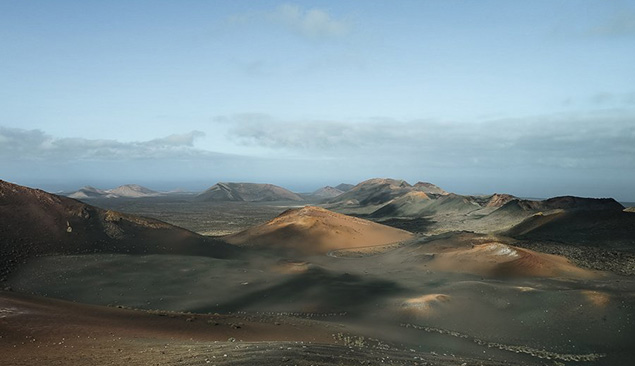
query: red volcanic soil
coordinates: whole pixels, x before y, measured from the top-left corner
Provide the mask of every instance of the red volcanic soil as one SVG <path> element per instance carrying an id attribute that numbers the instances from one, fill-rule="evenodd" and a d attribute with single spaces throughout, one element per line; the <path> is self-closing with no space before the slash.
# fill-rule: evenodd
<path id="1" fill-rule="evenodd" d="M 391 347 L 373 347 L 379 341 L 359 336 L 347 326 L 329 322 L 323 322 L 278 314 L 201 314 L 131 310 L 87 305 L 0 291 L 0 362 L 3 366 L 50 365 L 119 365 L 123 366 L 168 365 L 260 365 L 264 366 L 285 365 L 321 366 L 334 365 L 377 365 L 387 363 L 395 365 L 432 364 L 442 366 L 469 364 L 488 366 L 514 366 L 520 363 L 505 361 L 478 360 L 454 356 L 442 356 Z M 360 339 L 362 344 L 350 343 Z"/>
<path id="2" fill-rule="evenodd" d="M 504 194 L 494 193 L 490 198 L 486 205 L 486 207 L 501 207 L 507 203 L 513 200 L 518 199 L 516 197 L 508 194 Z"/>
<path id="3" fill-rule="evenodd" d="M 272 248 L 283 248 L 307 254 L 323 254 L 336 249 L 344 249 L 386 244 L 412 239 L 413 235 L 409 232 L 357 218 L 337 213 L 317 207 L 308 206 L 303 208 L 288 210 L 269 222 L 246 230 L 242 232 L 224 237 L 227 242 L 238 245 L 261 246 Z"/>
<path id="4" fill-rule="evenodd" d="M 601 276 L 599 272 L 581 268 L 570 262 L 567 258 L 557 255 L 547 254 L 513 246 L 493 236 L 486 236 L 468 233 L 463 233 L 447 238 L 434 239 L 427 243 L 414 249 L 412 255 L 417 255 L 422 261 L 424 268 L 447 272 L 470 273 L 490 277 L 555 277 L 578 278 L 595 278 Z"/>
<path id="5" fill-rule="evenodd" d="M 0 363 L 4 365 L 62 364 L 67 365 L 125 365 L 174 364 L 180 359 L 190 360 L 194 364 L 207 364 L 206 359 L 223 358 L 223 353 L 219 354 L 209 347 L 216 342 L 290 341 L 334 343 L 332 333 L 337 327 L 328 328 L 305 319 L 295 319 L 277 316 L 255 318 L 244 315 L 210 315 L 168 312 L 131 310 L 87 305 L 0 291 Z"/>

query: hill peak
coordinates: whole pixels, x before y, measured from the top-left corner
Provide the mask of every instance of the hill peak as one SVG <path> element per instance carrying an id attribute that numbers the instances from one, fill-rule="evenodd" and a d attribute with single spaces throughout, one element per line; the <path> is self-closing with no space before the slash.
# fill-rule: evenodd
<path id="1" fill-rule="evenodd" d="M 251 183 L 219 182 L 197 196 L 198 200 L 203 201 L 243 201 L 252 202 L 275 201 L 299 201 L 303 200 L 300 196 L 282 187 L 271 184 Z"/>
<path id="2" fill-rule="evenodd" d="M 157 192 L 137 184 L 126 184 L 128 185 L 123 185 L 113 189 L 108 190 L 105 192 L 121 197 L 129 197 L 131 198 L 142 197 L 156 196 L 160 194 Z"/>
<path id="3" fill-rule="evenodd" d="M 289 209 L 267 223 L 253 227 L 242 232 L 225 237 L 226 241 L 233 244 L 255 246 L 261 246 L 288 250 L 308 254 L 324 254 L 331 250 L 363 247 L 386 244 L 411 239 L 413 235 L 406 231 L 390 227 L 362 219 L 333 212 L 326 209 L 314 206 L 305 206 L 305 207 Z"/>
<path id="4" fill-rule="evenodd" d="M 417 182 L 413 187 L 416 189 L 428 194 L 431 194 L 446 195 L 449 193 L 436 185 L 428 182 Z"/>
<path id="5" fill-rule="evenodd" d="M 371 178 L 360 183 L 353 188 L 360 186 L 371 185 L 389 185 L 393 187 L 405 188 L 406 187 L 412 187 L 407 181 L 403 180 L 388 178 Z"/>
<path id="6" fill-rule="evenodd" d="M 313 196 L 323 198 L 333 198 L 338 196 L 345 192 L 341 190 L 334 187 L 329 186 L 325 186 L 325 187 L 320 188 L 312 193 Z"/>

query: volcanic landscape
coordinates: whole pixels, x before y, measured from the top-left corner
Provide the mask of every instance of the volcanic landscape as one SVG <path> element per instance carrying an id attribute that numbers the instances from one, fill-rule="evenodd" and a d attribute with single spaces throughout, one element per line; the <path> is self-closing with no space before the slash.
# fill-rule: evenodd
<path id="1" fill-rule="evenodd" d="M 378 178 L 359 183 L 325 187 L 311 193 L 297 193 L 271 184 L 219 182 L 203 192 L 159 192 L 133 184 L 110 189 L 87 187 L 57 195 L 0 180 L 0 364 L 5 365 L 452 365 L 629 365 L 635 357 L 635 211 L 611 198 L 556 197 L 535 201 L 501 193 L 478 196 L 457 195 L 431 183 Z"/>

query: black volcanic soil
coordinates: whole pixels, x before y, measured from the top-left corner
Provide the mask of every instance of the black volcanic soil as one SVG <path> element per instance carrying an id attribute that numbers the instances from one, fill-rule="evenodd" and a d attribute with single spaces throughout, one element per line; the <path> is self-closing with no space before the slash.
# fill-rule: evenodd
<path id="1" fill-rule="evenodd" d="M 378 221 L 379 223 L 415 233 L 426 233 L 430 226 L 434 224 L 434 222 L 427 218 L 424 217 L 420 218 L 411 219 L 405 218 L 392 218 Z M 360 217 L 365 218 L 364 214 L 359 216 Z"/>
<path id="2" fill-rule="evenodd" d="M 573 245 L 564 243 L 549 241 L 523 240 L 518 240 L 515 245 L 540 252 L 564 256 L 580 267 L 603 271 L 607 271 L 626 276 L 631 276 L 635 275 L 635 254 L 630 250 L 626 251 L 587 245 Z"/>
<path id="3" fill-rule="evenodd" d="M 241 249 L 239 255 L 221 255 L 232 247 L 155 220 L 104 210 L 38 191 L 3 183 L 0 211 L 4 220 L 2 256 L 18 267 L 3 284 L 20 293 L 0 292 L 0 363 L 12 365 L 52 364 L 129 365 L 163 364 L 272 365 L 388 364 L 407 365 L 627 365 L 635 356 L 635 278 L 617 275 L 630 259 L 606 254 L 628 248 L 628 231 L 610 236 L 606 226 L 593 224 L 610 201 L 591 202 L 592 209 L 580 209 L 588 219 L 583 226 L 572 226 L 563 231 L 552 231 L 548 221 L 521 227 L 516 239 L 491 233 L 451 232 L 428 237 L 433 232 L 460 225 L 492 229 L 497 224 L 521 221 L 535 212 L 494 200 L 502 207 L 485 207 L 469 214 L 455 212 L 420 218 L 389 217 L 387 222 L 421 228 L 419 236 L 396 245 L 354 248 L 348 257 L 335 250 L 322 254 L 297 253 L 285 255 L 262 247 Z M 189 199 L 178 204 L 179 211 L 168 212 L 173 200 L 122 200 L 160 216 L 178 214 L 183 222 L 191 220 L 212 230 L 227 230 L 276 215 L 288 208 L 275 203 L 259 204 L 248 203 L 201 205 L 199 212 L 188 212 Z M 601 246 L 578 242 L 576 233 L 591 228 L 607 240 Z M 539 233 L 557 234 L 558 242 L 535 239 L 521 235 Z M 564 199 L 551 202 L 556 205 L 584 205 L 586 201 Z M 570 259 L 532 252 L 526 248 L 567 255 Z M 611 271 L 599 273 L 575 265 Z M 58 298 L 80 303 L 64 302 L 38 296 Z M 223 218 L 215 222 L 203 222 L 212 217 Z M 78 235 L 82 240 L 70 240 L 68 235 Z M 204 214 L 206 209 L 221 212 Z"/>
<path id="4" fill-rule="evenodd" d="M 220 315 L 181 313 L 160 311 L 142 311 L 91 306 L 0 291 L 0 358 L 3 365 L 12 366 L 41 364 L 84 365 L 252 365 L 256 363 L 262 365 L 345 365 L 352 364 L 377 365 L 381 364 L 404 365 L 422 364 L 444 366 L 465 364 L 494 366 L 503 365 L 520 365 L 520 363 L 488 361 L 418 352 L 358 335 L 345 326 L 284 315 L 262 315 L 242 314 Z"/>
<path id="5" fill-rule="evenodd" d="M 528 240 L 541 241 L 550 241 L 580 245 L 620 249 L 635 249 L 635 213 L 624 212 L 620 208 L 612 210 L 583 210 L 561 211 L 533 216 L 505 232 L 506 235 Z"/>
<path id="6" fill-rule="evenodd" d="M 160 221 L 97 208 L 72 199 L 0 181 L 0 216 L 2 220 L 0 227 L 0 237 L 2 241 L 0 248 L 0 280 L 19 265 L 29 258 L 54 254 L 113 253 L 143 254 L 162 253 L 209 256 L 222 258 L 237 255 L 240 251 L 231 245 L 205 237 L 184 229 Z"/>
<path id="7" fill-rule="evenodd" d="M 192 231 L 202 235 L 218 236 L 236 233 L 273 219 L 286 209 L 296 207 L 302 207 L 304 203 L 293 201 L 263 202 L 202 202 L 197 200 L 191 195 L 180 195 L 178 196 L 154 197 L 135 199 L 90 199 L 85 202 L 103 209 L 112 210 L 140 216 L 154 218 Z"/>
<path id="8" fill-rule="evenodd" d="M 573 278 L 508 277 L 501 273 L 492 277 L 435 269 L 426 253 L 457 245 L 469 251 L 470 242 L 485 243 L 495 239 L 468 233 L 455 233 L 434 241 L 423 238 L 398 247 L 357 257 L 310 256 L 281 262 L 278 257 L 263 250 L 253 252 L 251 258 L 236 260 L 164 255 L 140 255 L 104 254 L 46 257 L 31 261 L 9 280 L 8 285 L 17 291 L 100 305 L 114 304 L 150 310 L 159 309 L 205 313 L 245 311 L 252 316 L 290 315 L 320 321 L 321 326 L 338 326 L 338 332 L 354 334 L 351 343 L 372 338 L 400 349 L 415 350 L 414 354 L 453 354 L 458 357 L 480 359 L 467 364 L 488 364 L 489 360 L 529 365 L 543 365 L 551 356 L 563 363 L 571 354 L 577 357 L 596 357 L 584 365 L 615 365 L 633 357 L 635 330 L 634 279 L 606 274 L 593 279 Z M 286 355 L 298 365 L 303 354 Z M 317 352 L 332 352 L 339 358 L 339 350 L 326 347 Z M 317 328 L 297 328 L 308 336 Z M 363 359 L 379 365 L 379 359 Z M 278 352 L 261 345 L 266 352 Z"/>

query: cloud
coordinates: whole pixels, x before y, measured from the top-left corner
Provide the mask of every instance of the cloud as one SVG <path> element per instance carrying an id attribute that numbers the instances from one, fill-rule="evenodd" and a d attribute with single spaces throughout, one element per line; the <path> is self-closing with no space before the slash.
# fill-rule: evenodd
<path id="1" fill-rule="evenodd" d="M 622 97 L 622 102 L 626 105 L 635 105 L 635 92 L 631 92 L 633 93 L 624 94 Z"/>
<path id="2" fill-rule="evenodd" d="M 151 146 L 174 147 L 182 146 L 189 147 L 193 147 L 195 139 L 205 136 L 205 133 L 201 131 L 192 131 L 185 134 L 173 134 L 169 136 L 148 141 L 144 144 Z"/>
<path id="3" fill-rule="evenodd" d="M 323 10 L 315 8 L 309 9 L 304 9 L 297 5 L 291 4 L 284 4 L 279 6 L 276 10 L 267 14 L 270 20 L 284 25 L 290 29 L 304 36 L 312 38 L 335 37 L 340 37 L 348 34 L 351 27 L 350 23 L 343 20 L 334 19 L 330 14 Z"/>
<path id="4" fill-rule="evenodd" d="M 335 121 L 280 121 L 264 115 L 241 115 L 226 119 L 231 125 L 228 137 L 237 143 L 249 146 L 258 146 L 272 150 L 295 152 L 298 156 L 340 159 L 406 162 L 414 166 L 426 166 L 455 168 L 468 167 L 501 168 L 516 166 L 571 168 L 587 168 L 610 167 L 635 169 L 635 116 L 626 114 L 606 112 L 586 115 L 546 116 L 533 118 L 500 120 L 478 123 L 443 122 L 427 120 L 417 120 L 405 122 L 389 120 L 376 120 L 355 123 Z"/>
<path id="5" fill-rule="evenodd" d="M 567 98 L 562 101 L 562 105 L 568 107 L 574 106 L 578 108 L 582 108 L 590 106 L 590 105 L 603 108 L 631 108 L 635 103 L 635 92 L 628 92 L 618 93 L 601 91 L 584 97 L 575 98 L 571 97 Z"/>
<path id="6" fill-rule="evenodd" d="M 296 122 L 275 120 L 269 116 L 260 114 L 243 114 L 227 118 L 218 119 L 231 124 L 229 137 L 241 145 L 258 146 L 275 149 L 312 150 L 335 149 L 342 145 L 359 146 L 365 145 L 354 135 L 362 133 L 359 129 L 344 123 L 332 121 L 312 121 Z"/>
<path id="7" fill-rule="evenodd" d="M 334 39 L 343 37 L 349 34 L 352 29 L 352 24 L 348 21 L 341 19 L 337 19 L 325 10 L 317 8 L 306 9 L 294 4 L 283 4 L 272 10 L 257 12 L 251 12 L 240 14 L 235 14 L 227 18 L 227 24 L 238 26 L 262 22 L 281 26 L 290 31 L 305 38 L 313 40 L 322 39 Z"/>
<path id="8" fill-rule="evenodd" d="M 592 29 L 591 32 L 593 35 L 604 36 L 615 36 L 620 37 L 631 36 L 635 36 L 635 12 L 631 10 L 626 10 L 614 16 L 606 21 L 602 24 Z"/>
<path id="9" fill-rule="evenodd" d="M 268 158 L 212 152 L 195 147 L 195 140 L 204 134 L 196 131 L 143 141 L 131 142 L 122 142 L 114 140 L 54 137 L 40 130 L 30 130 L 0 127 L 0 179 L 56 191 L 69 191 L 88 184 L 100 187 L 112 187 L 133 182 L 158 189 L 172 189 L 176 187 L 189 187 L 196 190 L 202 190 L 219 181 L 249 181 L 270 183 L 283 185 L 301 180 L 325 179 L 322 175 L 324 169 L 316 169 L 298 176 L 297 172 L 307 168 L 314 161 L 279 158 Z"/>
<path id="10" fill-rule="evenodd" d="M 591 99 L 592 103 L 597 104 L 605 104 L 614 102 L 616 99 L 615 95 L 613 93 L 602 92 L 598 93 L 597 93 L 591 97 Z"/>
<path id="11" fill-rule="evenodd" d="M 194 131 L 184 134 L 175 134 L 162 138 L 137 142 L 121 142 L 113 140 L 74 138 L 57 138 L 38 130 L 29 130 L 0 127 L 0 159 L 25 160 L 65 161 L 70 160 L 110 160 L 161 159 L 201 158 L 222 155 L 194 148 L 194 140 L 205 135 L 200 131 Z"/>
<path id="12" fill-rule="evenodd" d="M 467 193 L 502 191 L 533 197 L 573 194 L 591 196 L 620 196 L 631 201 L 635 175 L 635 114 L 616 110 L 574 115 L 559 115 L 520 119 L 503 119 L 480 123 L 466 123 L 429 120 L 398 121 L 378 118 L 360 122 L 304 120 L 280 120 L 264 114 L 248 114 L 217 118 L 215 130 L 225 130 L 234 150 L 258 153 L 260 157 L 216 153 L 198 148 L 195 140 L 204 134 L 196 131 L 143 141 L 125 142 L 113 140 L 55 137 L 41 131 L 0 127 L 0 178 L 29 185 L 52 184 L 70 190 L 82 185 L 111 186 L 133 182 L 154 187 L 161 182 L 167 188 L 180 186 L 185 182 L 196 182 L 196 189 L 202 189 L 218 181 L 255 181 L 315 189 L 321 185 L 354 182 L 377 176 L 403 178 L 413 181 L 424 179 L 433 181 L 452 191 Z"/>

